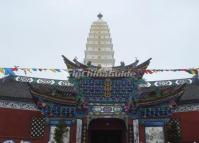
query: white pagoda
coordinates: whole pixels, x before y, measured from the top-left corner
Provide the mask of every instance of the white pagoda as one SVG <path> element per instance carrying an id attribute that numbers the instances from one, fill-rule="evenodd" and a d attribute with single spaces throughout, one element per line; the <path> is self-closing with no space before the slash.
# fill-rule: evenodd
<path id="1" fill-rule="evenodd" d="M 115 63 L 113 47 L 112 40 L 110 36 L 110 32 L 109 28 L 107 24 L 108 23 L 103 20 L 102 19 L 103 15 L 101 14 L 97 14 L 98 20 L 93 22 L 91 26 L 89 35 L 87 39 L 87 43 L 86 46 L 84 63 L 87 64 L 89 63 L 87 62 L 91 62 L 91 64 L 95 66 L 108 67 L 113 67 Z"/>

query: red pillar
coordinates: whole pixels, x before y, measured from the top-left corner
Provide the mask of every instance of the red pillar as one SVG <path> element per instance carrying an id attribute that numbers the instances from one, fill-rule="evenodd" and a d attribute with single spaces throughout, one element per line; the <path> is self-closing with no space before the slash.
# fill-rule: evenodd
<path id="1" fill-rule="evenodd" d="M 145 141 L 145 126 L 143 125 L 139 125 L 139 137 L 140 143 L 144 143 Z"/>
<path id="2" fill-rule="evenodd" d="M 76 143 L 76 134 L 77 126 L 76 122 L 71 126 L 70 131 L 70 143 Z"/>

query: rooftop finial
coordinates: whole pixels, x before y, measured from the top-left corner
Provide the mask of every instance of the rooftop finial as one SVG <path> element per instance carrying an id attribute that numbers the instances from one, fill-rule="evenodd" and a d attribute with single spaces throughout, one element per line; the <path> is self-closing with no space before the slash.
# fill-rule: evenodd
<path id="1" fill-rule="evenodd" d="M 100 12 L 97 16 L 100 20 L 103 16 Z"/>

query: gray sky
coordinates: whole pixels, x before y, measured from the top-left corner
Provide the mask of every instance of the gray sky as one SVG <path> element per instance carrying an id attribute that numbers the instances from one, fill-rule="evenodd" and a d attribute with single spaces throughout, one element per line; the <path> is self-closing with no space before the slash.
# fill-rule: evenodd
<path id="1" fill-rule="evenodd" d="M 124 60 L 126 64 L 133 62 L 136 56 L 141 62 L 151 57 L 153 57 L 149 68 L 188 68 L 199 67 L 198 63 L 199 59 L 199 0 L 0 0 L 0 47 L 1 51 L 0 62 L 0 67 L 12 67 L 15 65 L 22 67 L 66 68 L 62 60 L 61 53 L 72 60 L 76 55 L 80 61 L 83 61 L 86 41 L 90 27 L 93 21 L 97 20 L 96 15 L 100 12 L 104 15 L 103 19 L 108 22 L 114 47 L 116 63 L 117 64 Z M 164 74 L 155 74 L 145 77 L 150 80 L 191 77 L 190 75 L 183 73 L 168 73 Z M 53 78 L 64 78 L 65 74 L 60 74 L 44 73 L 44 77 L 47 75 Z M 43 76 L 39 74 L 32 74 L 31 76 Z"/>

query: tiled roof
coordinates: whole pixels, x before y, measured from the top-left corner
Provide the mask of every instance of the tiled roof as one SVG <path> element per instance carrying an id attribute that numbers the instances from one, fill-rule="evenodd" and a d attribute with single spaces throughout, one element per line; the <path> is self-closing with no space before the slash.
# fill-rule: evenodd
<path id="1" fill-rule="evenodd" d="M 53 89 L 64 92 L 74 92 L 74 87 L 70 86 L 61 86 L 56 84 L 56 85 L 43 84 L 35 83 L 29 83 L 25 82 L 17 81 L 12 77 L 5 77 L 7 78 L 0 79 L 0 99 L 9 100 L 10 100 L 31 101 L 32 97 L 30 93 L 29 86 L 28 84 L 30 84 L 34 86 L 35 87 L 39 86 L 45 88 L 46 87 L 49 89 Z M 183 95 L 181 99 L 181 102 L 191 101 L 195 101 L 198 102 L 199 100 L 199 81 L 198 79 L 194 79 L 194 82 L 187 85 L 187 86 Z M 153 88 L 165 88 L 165 86 L 163 87 L 158 87 L 153 86 L 149 87 L 142 87 L 140 88 L 142 92 L 149 92 L 153 90 L 155 89 Z M 177 85 L 173 85 L 171 86 L 175 86 Z"/>
<path id="2" fill-rule="evenodd" d="M 14 79 L 10 77 L 7 77 L 0 80 L 0 99 L 5 99 L 7 98 L 11 100 L 12 99 L 20 98 L 23 99 L 30 99 L 32 98 L 30 93 L 29 90 L 28 84 L 24 82 L 18 82 L 14 80 Z"/>

